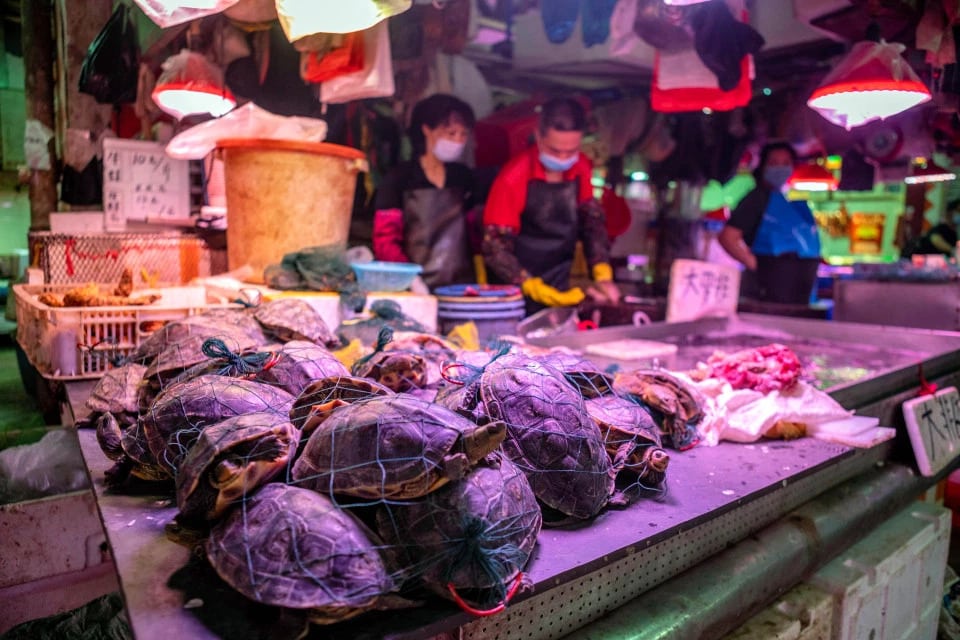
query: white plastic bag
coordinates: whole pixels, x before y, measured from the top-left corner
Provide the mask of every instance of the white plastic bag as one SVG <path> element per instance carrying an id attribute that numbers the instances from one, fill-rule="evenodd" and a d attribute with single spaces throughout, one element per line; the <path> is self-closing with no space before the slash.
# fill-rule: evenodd
<path id="1" fill-rule="evenodd" d="M 75 431 L 62 429 L 52 430 L 36 443 L 8 448 L 0 451 L 0 503 L 15 502 L 83 489 L 89 486 L 84 463 Z"/>
<path id="2" fill-rule="evenodd" d="M 364 70 L 339 76 L 321 84 L 320 91 L 320 102 L 325 103 L 342 103 L 363 99 L 393 96 L 395 89 L 393 67 L 391 57 L 389 31 L 384 21 L 364 32 L 365 58 Z"/>
<path id="3" fill-rule="evenodd" d="M 317 33 L 348 33 L 362 30 L 370 25 L 381 24 L 383 20 L 402 13 L 412 6 L 412 0 L 276 0 L 276 10 L 282 28 L 289 41 L 294 42 L 299 39 Z"/>
<path id="4" fill-rule="evenodd" d="M 239 0 L 135 0 L 136 3 L 151 20 L 162 28 L 166 28 L 194 20 L 223 11 L 235 5 Z"/>
<path id="5" fill-rule="evenodd" d="M 199 159 L 205 157 L 216 148 L 219 140 L 226 138 L 254 138 L 285 139 L 314 142 L 323 142 L 327 133 L 327 123 L 319 119 L 295 116 L 288 117 L 276 115 L 259 107 L 253 103 L 249 103 L 222 117 L 190 128 L 174 137 L 167 145 L 166 152 L 169 156 L 179 159 Z"/>
<path id="6" fill-rule="evenodd" d="M 609 48 L 611 55 L 618 57 L 628 55 L 640 40 L 633 28 L 637 12 L 637 0 L 618 0 L 611 18 Z"/>

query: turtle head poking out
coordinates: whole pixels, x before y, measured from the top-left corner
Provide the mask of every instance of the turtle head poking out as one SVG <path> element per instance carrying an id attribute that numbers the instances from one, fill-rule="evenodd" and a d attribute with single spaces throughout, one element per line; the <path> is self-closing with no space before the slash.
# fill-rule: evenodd
<path id="1" fill-rule="evenodd" d="M 471 465 L 475 465 L 493 451 L 497 449 L 506 437 L 506 423 L 498 420 L 479 427 L 475 430 L 464 435 L 463 442 L 463 450 Z"/>

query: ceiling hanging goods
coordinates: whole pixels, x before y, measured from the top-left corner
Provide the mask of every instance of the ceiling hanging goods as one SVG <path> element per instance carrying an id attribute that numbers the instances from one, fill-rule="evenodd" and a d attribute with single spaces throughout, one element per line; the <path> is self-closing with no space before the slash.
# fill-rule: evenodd
<path id="1" fill-rule="evenodd" d="M 618 0 L 582 0 L 582 18 L 581 27 L 583 43 L 587 48 L 605 43 L 611 35 L 611 20 Z"/>
<path id="2" fill-rule="evenodd" d="M 906 47 L 898 43 L 888 43 L 879 38 L 879 26 L 874 19 L 867 28 L 867 39 L 856 44 L 828 75 L 807 101 L 807 105 L 829 121 L 848 130 L 879 119 L 886 119 L 932 99 L 931 92 L 922 82 L 901 54 L 905 51 Z"/>
<path id="3" fill-rule="evenodd" d="M 199 19 L 209 15 L 219 13 L 236 5 L 239 0 L 134 0 L 137 5 L 153 22 L 162 28 L 166 28 Z"/>
<path id="4" fill-rule="evenodd" d="M 187 116 L 208 114 L 217 117 L 223 116 L 236 107 L 237 101 L 226 86 L 222 69 L 216 66 L 202 54 L 185 48 L 179 53 L 169 57 L 162 65 L 162 71 L 151 94 L 153 101 L 165 112 L 180 120 Z"/>
<path id="5" fill-rule="evenodd" d="M 316 33 L 348 33 L 370 29 L 388 18 L 405 12 L 413 5 L 411 0 L 276 0 L 276 7 L 279 20 L 287 39 L 291 42 Z"/>
<path id="6" fill-rule="evenodd" d="M 828 191 L 835 191 L 838 187 L 838 181 L 833 173 L 817 162 L 801 163 L 795 168 L 794 172 L 788 180 L 788 184 L 791 189 L 798 191 L 815 191 L 819 192 Z"/>
<path id="7" fill-rule="evenodd" d="M 540 6 L 541 16 L 547 37 L 551 44 L 561 44 L 567 41 L 573 33 L 579 16 L 581 0 L 551 0 L 547 2 L 542 2 Z"/>

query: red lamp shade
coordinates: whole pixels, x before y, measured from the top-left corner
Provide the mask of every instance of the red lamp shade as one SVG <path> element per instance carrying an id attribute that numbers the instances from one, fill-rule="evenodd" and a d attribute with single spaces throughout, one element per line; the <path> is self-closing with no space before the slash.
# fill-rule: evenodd
<path id="1" fill-rule="evenodd" d="M 792 189 L 800 191 L 835 191 L 838 187 L 838 181 L 832 173 L 818 164 L 812 163 L 808 163 L 797 166 L 788 181 L 788 185 Z"/>
<path id="2" fill-rule="evenodd" d="M 938 165 L 931 160 L 923 160 L 919 162 L 915 162 L 909 174 L 904 180 L 907 184 L 919 184 L 935 182 L 941 182 L 955 180 L 957 177 L 955 173 Z"/>
<path id="3" fill-rule="evenodd" d="M 855 44 L 850 52 L 824 80 L 806 103 L 832 123 L 850 129 L 878 119 L 884 119 L 930 100 L 931 93 L 901 56 L 905 48 L 902 44 L 866 41 Z"/>
<path id="4" fill-rule="evenodd" d="M 184 50 L 163 62 L 163 70 L 151 95 L 155 103 L 165 112 L 179 119 L 191 115 L 209 114 L 218 117 L 224 115 L 236 107 L 237 101 L 224 84 L 222 71 L 200 54 L 188 50 Z"/>

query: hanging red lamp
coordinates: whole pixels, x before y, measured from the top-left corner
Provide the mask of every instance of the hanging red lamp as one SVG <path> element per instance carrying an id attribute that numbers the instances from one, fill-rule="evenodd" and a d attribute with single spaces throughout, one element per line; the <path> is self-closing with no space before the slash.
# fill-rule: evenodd
<path id="1" fill-rule="evenodd" d="M 931 160 L 923 158 L 915 159 L 911 171 L 903 181 L 908 184 L 922 184 L 936 182 L 941 182 L 954 180 L 958 177 L 953 171 L 940 166 Z"/>
<path id="2" fill-rule="evenodd" d="M 180 120 L 186 116 L 208 114 L 218 117 L 224 115 L 236 107 L 237 101 L 225 85 L 221 70 L 199 53 L 185 49 L 165 61 L 162 66 L 163 70 L 151 95 L 154 102 L 165 112 Z"/>
<path id="3" fill-rule="evenodd" d="M 788 185 L 791 189 L 799 191 L 835 191 L 838 187 L 838 181 L 834 174 L 817 163 L 806 163 L 797 166 L 788 181 Z"/>
<path id="4" fill-rule="evenodd" d="M 807 102 L 809 106 L 829 121 L 848 130 L 878 119 L 884 119 L 931 100 L 931 93 L 901 55 L 905 48 L 903 44 L 882 42 L 864 41 L 856 44 L 849 53 L 826 77 Z"/>

